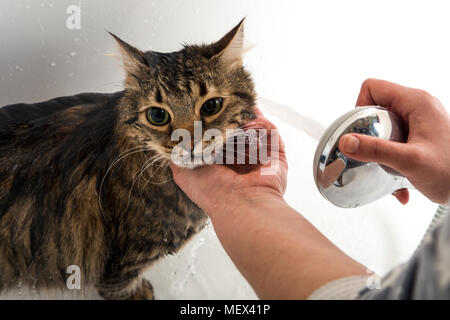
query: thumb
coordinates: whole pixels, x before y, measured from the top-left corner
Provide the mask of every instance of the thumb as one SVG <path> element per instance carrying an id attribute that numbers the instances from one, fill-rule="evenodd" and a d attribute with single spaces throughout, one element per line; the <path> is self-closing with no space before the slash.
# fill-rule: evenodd
<path id="1" fill-rule="evenodd" d="M 407 144 L 390 141 L 366 135 L 358 134 L 347 134 L 342 136 L 339 142 L 339 149 L 347 156 L 355 160 L 363 162 L 376 162 L 387 166 L 394 169 L 403 174 L 409 171 L 409 167 L 416 166 L 413 162 L 414 157 L 411 157 L 410 148 Z"/>

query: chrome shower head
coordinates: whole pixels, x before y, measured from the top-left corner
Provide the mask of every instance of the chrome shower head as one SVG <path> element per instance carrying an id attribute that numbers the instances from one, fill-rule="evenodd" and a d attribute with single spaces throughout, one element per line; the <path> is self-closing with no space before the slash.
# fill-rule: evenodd
<path id="1" fill-rule="evenodd" d="M 346 208 L 354 208 L 368 204 L 396 191 L 405 188 L 411 188 L 409 181 L 395 170 L 374 162 L 365 163 L 347 157 L 340 151 L 338 146 L 340 138 L 344 135 L 350 133 L 358 133 L 398 142 L 406 142 L 406 137 L 402 123 L 397 115 L 383 108 L 374 106 L 357 108 L 345 114 L 334 122 L 326 131 L 320 141 L 315 154 L 314 165 L 314 176 L 317 188 L 326 199 L 336 206 Z"/>

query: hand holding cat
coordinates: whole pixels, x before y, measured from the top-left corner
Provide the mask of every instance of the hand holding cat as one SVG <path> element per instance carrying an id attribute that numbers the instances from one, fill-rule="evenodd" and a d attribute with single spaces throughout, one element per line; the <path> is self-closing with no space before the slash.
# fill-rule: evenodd
<path id="1" fill-rule="evenodd" d="M 406 143 L 398 143 L 358 134 L 349 134 L 341 138 L 339 145 L 344 154 L 356 160 L 367 162 L 371 161 L 383 164 L 396 170 L 408 178 L 413 185 L 428 198 L 434 202 L 444 204 L 450 201 L 450 116 L 446 111 L 443 105 L 434 97 L 425 91 L 406 87 L 382 80 L 370 79 L 363 83 L 357 102 L 357 106 L 378 105 L 389 109 L 401 117 L 409 129 L 409 135 Z M 409 194 L 407 190 L 402 190 L 395 195 L 403 203 L 408 202 Z"/>
<path id="2" fill-rule="evenodd" d="M 184 169 L 171 165 L 175 181 L 188 196 L 209 215 L 217 235 L 222 245 L 239 270 L 244 275 L 260 298 L 265 299 L 304 299 L 321 285 L 332 280 L 346 276 L 365 273 L 365 268 L 354 261 L 340 251 L 304 218 L 284 201 L 283 196 L 286 186 L 288 169 L 284 147 L 280 138 L 279 145 L 279 165 L 275 165 L 268 175 L 263 172 L 265 166 L 246 174 L 240 174 L 223 165 L 215 165 L 200 167 L 193 170 Z M 258 112 L 258 118 L 253 122 L 267 129 L 276 129 L 273 125 Z M 314 273 L 304 271 L 315 269 Z"/>
<path id="3" fill-rule="evenodd" d="M 366 274 L 366 268 L 350 258 L 337 248 L 304 218 L 284 201 L 282 196 L 286 187 L 287 163 L 281 142 L 279 170 L 270 176 L 261 175 L 261 169 L 242 175 L 222 165 L 205 166 L 190 171 L 172 166 L 175 181 L 191 199 L 210 216 L 217 234 L 223 246 L 240 271 L 247 279 L 261 299 L 303 299 L 325 283 L 345 277 Z M 361 135 L 352 134 L 342 137 L 339 147 L 349 157 L 363 161 L 376 161 L 393 168 L 406 176 L 417 188 L 433 201 L 445 203 L 450 196 L 450 118 L 441 103 L 425 92 L 378 80 L 368 80 L 363 85 L 356 105 L 379 105 L 390 109 L 401 117 L 409 127 L 408 143 L 396 143 Z M 407 190 L 403 190 L 396 196 L 403 202 L 407 201 L 409 195 Z M 259 119 L 265 123 L 267 128 L 275 128 L 260 114 Z"/>
<path id="4" fill-rule="evenodd" d="M 268 164 L 257 168 L 245 174 L 238 173 L 235 166 L 218 165 L 217 164 L 200 167 L 193 170 L 180 168 L 172 164 L 171 166 L 175 182 L 179 185 L 182 190 L 201 208 L 209 215 L 213 215 L 218 212 L 219 207 L 226 208 L 237 205 L 237 202 L 244 201 L 259 201 L 269 198 L 282 198 L 286 188 L 288 167 L 283 143 L 279 137 L 279 142 L 277 166 L 272 167 L 276 170 L 271 170 L 270 174 L 263 174 L 262 171 L 272 164 Z M 269 133 L 276 128 L 272 123 L 263 117 L 259 110 L 256 111 L 258 118 L 251 122 L 260 128 L 266 129 Z M 246 127 L 251 130 L 252 125 Z M 250 168 L 252 165 L 243 165 Z"/>

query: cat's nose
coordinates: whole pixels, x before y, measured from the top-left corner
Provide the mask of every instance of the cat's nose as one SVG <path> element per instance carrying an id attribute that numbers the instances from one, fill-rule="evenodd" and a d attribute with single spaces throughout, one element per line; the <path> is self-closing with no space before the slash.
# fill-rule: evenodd
<path id="1" fill-rule="evenodd" d="M 203 131 L 201 125 L 200 127 L 196 127 L 195 123 L 191 123 L 193 122 L 188 120 L 188 121 L 179 122 L 175 124 L 176 127 L 184 131 L 185 131 L 183 135 L 184 142 L 183 140 L 184 149 L 191 148 L 191 151 L 193 151 L 195 147 L 198 143 L 202 141 L 203 135 Z M 174 142 L 175 146 L 179 142 Z"/>
<path id="2" fill-rule="evenodd" d="M 189 123 L 184 123 L 177 126 L 177 127 L 187 131 L 188 133 L 189 131 L 190 136 L 193 137 L 194 137 L 195 128 L 193 124 Z"/>

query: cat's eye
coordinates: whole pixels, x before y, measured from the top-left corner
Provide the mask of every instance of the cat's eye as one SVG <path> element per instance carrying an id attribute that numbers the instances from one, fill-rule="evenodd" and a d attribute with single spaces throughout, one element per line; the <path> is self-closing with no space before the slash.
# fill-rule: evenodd
<path id="1" fill-rule="evenodd" d="M 156 126 L 163 126 L 170 122 L 170 117 L 169 113 L 165 110 L 161 108 L 156 107 L 152 107 L 147 110 L 147 118 L 150 123 Z"/>
<path id="2" fill-rule="evenodd" d="M 202 106 L 200 110 L 201 115 L 204 116 L 211 116 L 216 114 L 222 109 L 223 103 L 223 98 L 219 97 L 216 97 L 205 102 Z"/>

